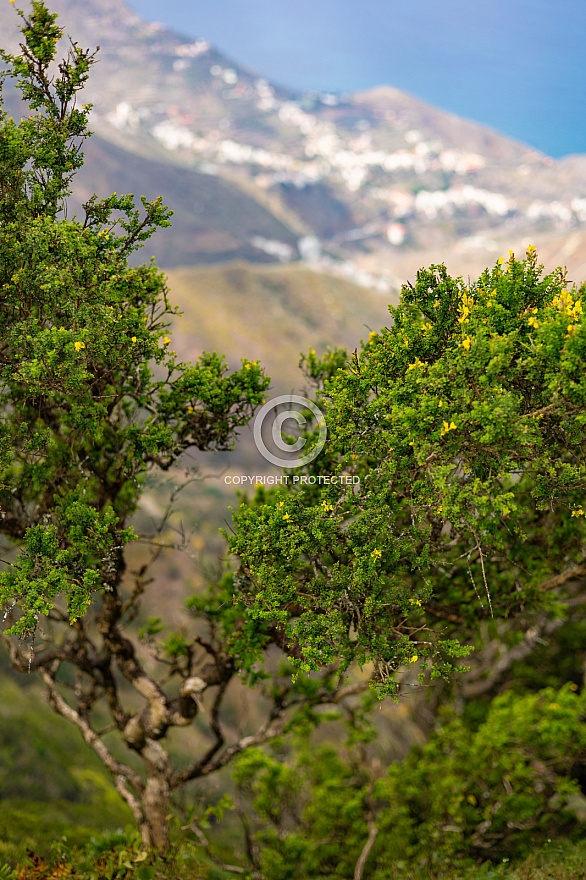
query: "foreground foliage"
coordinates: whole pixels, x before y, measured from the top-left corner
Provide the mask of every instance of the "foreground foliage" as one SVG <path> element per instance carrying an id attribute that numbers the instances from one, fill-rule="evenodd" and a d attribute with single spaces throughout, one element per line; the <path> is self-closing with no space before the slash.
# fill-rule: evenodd
<path id="1" fill-rule="evenodd" d="M 254 618 L 280 622 L 299 651 L 295 661 L 302 670 L 317 669 L 341 656 L 344 665 L 373 663 L 373 680 L 383 693 L 398 693 L 398 676 L 407 664 L 418 663 L 419 683 L 451 676 L 478 637 L 478 624 L 492 619 L 507 621 L 522 641 L 531 623 L 545 628 L 584 578 L 584 508 L 586 433 L 586 320 L 583 313 L 586 288 L 569 284 L 561 270 L 545 276 L 531 247 L 522 261 L 512 255 L 469 285 L 450 277 L 442 265 L 419 271 L 415 286 L 405 285 L 391 328 L 372 334 L 347 365 L 336 352 L 320 360 L 311 353 L 305 364 L 318 389 L 316 399 L 325 412 L 330 437 L 324 452 L 280 492 L 240 507 L 230 545 L 240 562 L 238 586 Z M 360 489 L 340 482 L 342 474 L 360 478 Z M 322 474 L 339 479 L 319 484 Z"/>
<path id="2" fill-rule="evenodd" d="M 0 602 L 11 623 L 5 638 L 15 670 L 41 673 L 51 707 L 74 725 L 105 766 L 140 828 L 143 843 L 165 853 L 169 846 L 168 816 L 173 793 L 191 781 L 214 773 L 250 744 L 258 744 L 285 730 L 296 713 L 345 696 L 333 670 L 314 682 L 292 683 L 289 675 L 267 688 L 265 710 L 256 729 L 229 729 L 222 716 L 227 689 L 240 673 L 256 681 L 247 650 L 229 651 L 232 632 L 243 627 L 243 608 L 234 597 L 230 580 L 214 583 L 207 595 L 190 601 L 188 634 L 168 631 L 163 620 L 143 614 L 143 628 L 132 627 L 147 588 L 154 589 L 150 567 L 167 547 L 184 548 L 190 539 L 167 539 L 172 503 L 149 534 L 138 534 L 130 523 L 149 479 L 170 472 L 177 480 L 176 492 L 191 479 L 181 471 L 182 456 L 191 449 L 214 451 L 232 448 L 237 433 L 263 401 L 269 382 L 257 362 L 246 361 L 232 373 L 218 354 L 203 353 L 196 364 L 179 362 L 168 335 L 172 314 L 164 275 L 152 264 L 133 267 L 127 259 L 156 230 L 170 225 L 170 213 L 158 199 L 137 208 L 130 194 L 88 199 L 83 218 L 67 218 L 66 201 L 73 173 L 81 166 L 90 107 L 78 102 L 95 56 L 72 43 L 68 55 L 58 64 L 58 45 L 63 33 L 43 2 L 34 1 L 30 17 L 21 12 L 21 53 L 0 55 L 31 114 L 17 122 L 0 109 L 0 533 L 10 542 L 9 558 L 0 574 Z M 172 729 L 190 727 L 196 718 L 200 725 L 199 743 L 186 766 L 176 766 L 164 741 Z M 278 627 L 252 625 L 247 631 L 258 651 L 285 644 Z M 138 540 L 142 546 L 134 566 L 129 562 L 128 547 Z"/>
<path id="3" fill-rule="evenodd" d="M 153 854 L 145 860 L 135 861 L 142 854 L 132 841 L 131 833 L 120 833 L 109 838 L 96 839 L 86 850 L 78 850 L 47 860 L 33 856 L 16 869 L 0 867 L 0 877 L 4 880 L 131 880 L 136 877 L 140 880 L 224 880 L 235 876 L 235 871 L 223 870 L 215 865 L 195 860 L 189 854 L 180 856 L 174 863 L 163 863 Z M 500 863 L 485 862 L 469 867 L 455 864 L 444 870 L 400 868 L 385 876 L 394 880 L 576 880 L 583 877 L 586 858 L 586 845 L 584 841 L 572 842 L 566 839 L 551 839 L 525 859 L 513 861 L 504 858 Z M 253 880 L 258 874 L 245 872 L 238 874 L 246 880 Z M 310 876 L 299 871 L 294 876 L 302 880 L 310 880 Z M 353 880 L 352 873 L 341 875 Z M 320 874 L 325 878 L 337 875 Z"/>

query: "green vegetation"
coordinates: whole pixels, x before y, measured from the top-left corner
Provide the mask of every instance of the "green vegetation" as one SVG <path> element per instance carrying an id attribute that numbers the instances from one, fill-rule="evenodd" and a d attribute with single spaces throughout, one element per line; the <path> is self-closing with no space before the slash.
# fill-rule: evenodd
<path id="1" fill-rule="evenodd" d="M 302 479 L 263 502 L 241 505 L 229 547 L 240 559 L 240 582 L 254 620 L 278 620 L 300 652 L 294 661 L 303 671 L 314 670 L 341 657 L 345 670 L 354 662 L 373 665 L 372 679 L 384 694 L 398 692 L 397 672 L 416 663 L 418 684 L 452 676 L 477 639 L 479 623 L 490 621 L 496 637 L 499 619 L 511 640 L 521 641 L 530 621 L 540 614 L 542 627 L 551 615 L 563 618 L 565 605 L 583 571 L 586 395 L 586 324 L 582 318 L 586 287 L 570 287 L 561 270 L 545 277 L 531 248 L 525 260 L 500 261 L 470 286 L 449 277 L 443 266 L 419 271 L 415 286 L 406 286 L 390 327 L 372 336 L 343 368 L 338 354 L 307 356 L 306 369 L 318 387 L 317 400 L 325 412 L 330 437 L 325 452 L 311 464 Z M 334 476 L 326 485 L 317 483 L 321 473 Z M 357 490 L 344 477 L 360 479 L 361 490 Z"/>
<path id="2" fill-rule="evenodd" d="M 83 219 L 67 218 L 65 202 L 73 173 L 82 165 L 89 107 L 77 105 L 94 57 L 72 42 L 68 55 L 56 66 L 61 30 L 44 3 L 34 1 L 30 17 L 21 12 L 22 52 L 1 55 L 32 114 L 16 122 L 2 111 L 0 137 L 2 175 L 0 292 L 0 505 L 0 533 L 7 539 L 9 559 L 0 575 L 0 602 L 8 619 L 4 638 L 15 670 L 40 672 L 51 708 L 75 727 L 106 768 L 139 827 L 142 843 L 164 855 L 170 850 L 169 815 L 174 795 L 190 783 L 218 772 L 247 747 L 268 741 L 327 703 L 337 703 L 354 694 L 331 668 L 312 680 L 293 678 L 285 667 L 272 680 L 254 665 L 257 655 L 287 648 L 279 627 L 248 622 L 230 577 L 214 576 L 206 592 L 188 600 L 185 631 L 173 631 L 161 617 L 143 612 L 142 602 L 156 590 L 152 567 L 165 550 L 189 550 L 190 535 L 172 533 L 170 522 L 174 498 L 194 477 L 182 471 L 186 451 L 225 451 L 264 400 L 269 382 L 257 361 L 242 360 L 240 369 L 230 374 L 222 356 L 205 352 L 195 364 L 180 362 L 171 346 L 169 322 L 173 314 L 164 277 L 154 264 L 131 267 L 127 258 L 157 230 L 170 226 L 170 213 L 158 199 L 136 208 L 132 195 L 93 196 L 83 207 Z M 148 482 L 178 475 L 169 506 L 147 533 L 137 531 L 132 520 Z M 239 675 L 257 687 L 262 707 L 245 725 L 236 721 L 228 700 L 236 699 Z M 195 728 L 200 735 L 186 762 L 171 747 L 172 733 Z M 244 635 L 235 649 L 234 632 Z"/>
<path id="3" fill-rule="evenodd" d="M 317 748 L 307 737 L 302 738 L 286 759 L 273 744 L 272 755 L 253 749 L 239 759 L 235 772 L 236 784 L 254 807 L 251 851 L 258 853 L 257 869 L 268 880 L 292 880 L 297 876 L 351 877 L 362 852 L 364 876 L 381 879 L 429 872 L 443 876 L 456 864 L 471 867 L 489 854 L 495 863 L 508 863 L 532 853 L 536 840 L 544 843 L 577 830 L 576 817 L 586 821 L 586 800 L 570 773 L 586 755 L 585 699 L 567 687 L 522 696 L 511 691 L 494 698 L 485 721 L 472 731 L 458 716 L 442 717 L 443 725 L 432 734 L 428 743 L 386 770 L 365 746 L 375 732 L 353 722 L 343 751 L 328 743 Z"/>
<path id="4" fill-rule="evenodd" d="M 19 681 L 3 667 L 0 691 L 0 788 L 0 860 L 24 861 L 28 849 L 48 855 L 55 840 L 65 836 L 72 845 L 80 846 L 89 842 L 96 834 L 132 822 L 132 815 L 120 799 L 107 773 L 96 756 L 88 749 L 77 732 L 49 709 L 36 676 Z"/>
<path id="5" fill-rule="evenodd" d="M 0 852 L 5 880 L 242 877 L 282 880 L 325 878 L 559 878 L 580 876 L 586 854 L 579 840 L 586 818 L 585 547 L 586 287 L 570 286 L 561 270 L 545 276 L 531 247 L 522 261 L 511 255 L 468 285 L 434 265 L 404 289 L 390 327 L 370 335 L 351 358 L 338 349 L 319 357 L 312 348 L 302 363 L 328 421 L 329 441 L 322 454 L 285 487 L 242 499 L 228 543 L 240 568 L 217 571 L 185 604 L 182 626 L 157 591 L 166 552 L 188 554 L 193 541 L 173 519 L 176 496 L 194 477 L 183 470 L 185 452 L 228 450 L 267 394 L 268 382 L 257 360 L 245 360 L 234 373 L 215 352 L 184 364 L 171 348 L 172 310 L 165 279 L 153 264 L 131 267 L 127 259 L 153 232 L 170 225 L 170 213 L 157 199 L 137 209 L 131 196 L 92 197 L 83 207 L 83 221 L 63 212 L 72 175 L 81 165 L 89 108 L 77 101 L 94 58 L 74 45 L 56 70 L 59 27 L 44 3 L 34 1 L 30 17 L 21 13 L 23 43 L 20 55 L 1 54 L 32 115 L 17 122 L 0 113 L 0 532 L 6 541 L 0 595 L 7 622 L 4 639 L 14 671 L 39 673 L 50 708 L 41 707 L 36 675 L 17 686 L 9 673 L 0 693 Z M 399 698 L 420 743 L 409 750 L 382 737 L 378 696 Z M 278 281 L 271 269 L 258 274 L 262 302 L 291 301 L 295 268 Z M 139 503 L 158 478 L 171 484 L 171 499 L 148 528 Z M 292 345 L 310 332 L 319 282 L 303 302 Z M 234 288 L 251 284 L 245 267 L 226 269 L 225 305 L 235 311 Z M 221 790 L 194 793 L 191 783 L 220 778 Z"/>
<path id="6" fill-rule="evenodd" d="M 288 636 L 292 663 L 305 674 L 339 658 L 342 670 L 363 666 L 377 692 L 414 700 L 413 714 L 427 717 L 428 744 L 391 768 L 384 782 L 372 779 L 366 756 L 341 762 L 335 749 L 317 756 L 311 748 L 281 765 L 257 754 L 244 777 L 257 812 L 258 869 L 265 876 L 286 880 L 295 864 L 303 864 L 306 876 L 352 876 L 351 863 L 379 878 L 425 869 L 443 873 L 473 860 L 517 859 L 546 839 L 576 832 L 586 818 L 584 792 L 585 706 L 574 692 L 582 688 L 586 643 L 584 623 L 584 520 L 586 389 L 583 367 L 586 353 L 585 287 L 570 286 L 561 270 L 545 276 L 531 247 L 523 260 L 500 261 L 471 285 L 449 277 L 443 266 L 419 271 L 415 286 L 406 285 L 390 328 L 373 334 L 347 363 L 336 351 L 319 359 L 312 351 L 304 361 L 329 427 L 329 441 L 322 454 L 280 489 L 242 501 L 228 543 L 241 562 L 236 581 L 254 621 L 278 620 Z M 343 477 L 360 478 L 360 489 L 343 481 Z M 291 787 L 300 800 L 284 795 Z M 336 477 L 320 484 L 320 474 Z"/>

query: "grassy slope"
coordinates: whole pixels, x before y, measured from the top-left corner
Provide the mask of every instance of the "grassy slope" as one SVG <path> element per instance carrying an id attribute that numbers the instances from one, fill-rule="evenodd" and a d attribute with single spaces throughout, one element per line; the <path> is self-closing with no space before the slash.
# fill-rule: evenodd
<path id="1" fill-rule="evenodd" d="M 6 858 L 15 861 L 24 858 L 27 847 L 47 855 L 53 841 L 65 835 L 72 844 L 82 845 L 97 833 L 132 822 L 132 816 L 118 795 L 108 774 L 92 751 L 87 748 L 80 735 L 68 722 L 57 716 L 46 704 L 37 676 L 18 676 L 6 670 L 6 660 L 3 655 L 0 691 L 0 866 Z"/>
<path id="2" fill-rule="evenodd" d="M 363 288 L 343 279 L 315 272 L 300 263 L 262 266 L 237 262 L 218 266 L 172 269 L 168 274 L 172 301 L 178 304 L 184 315 L 175 322 L 174 346 L 182 357 L 194 359 L 202 350 L 216 350 L 227 355 L 229 362 L 238 365 L 240 358 L 259 359 L 273 380 L 274 389 L 281 392 L 300 387 L 304 379 L 296 369 L 301 353 L 312 347 L 319 352 L 337 344 L 353 350 L 372 328 L 377 330 L 389 322 L 388 305 L 391 296 Z"/>

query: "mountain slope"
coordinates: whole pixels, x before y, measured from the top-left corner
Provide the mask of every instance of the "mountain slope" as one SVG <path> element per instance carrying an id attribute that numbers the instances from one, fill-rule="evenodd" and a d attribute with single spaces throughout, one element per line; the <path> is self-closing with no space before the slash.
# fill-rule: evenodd
<path id="1" fill-rule="evenodd" d="M 241 358 L 259 359 L 272 379 L 272 394 L 289 392 L 303 383 L 303 375 L 295 370 L 301 354 L 312 347 L 320 353 L 330 346 L 338 345 L 353 351 L 370 330 L 377 330 L 389 323 L 388 296 L 355 285 L 345 279 L 328 277 L 299 264 L 284 266 L 255 266 L 240 262 L 224 266 L 177 268 L 167 273 L 172 301 L 179 306 L 183 315 L 174 322 L 173 346 L 183 358 L 192 359 L 208 348 L 226 354 L 229 364 L 238 365 Z"/>
<path id="2" fill-rule="evenodd" d="M 63 26 L 84 46 L 100 45 L 100 61 L 93 70 L 86 96 L 95 103 L 91 126 L 111 148 L 98 144 L 87 149 L 96 161 L 80 180 L 79 201 L 92 189 L 160 193 L 176 212 L 173 244 L 156 244 L 157 258 L 169 266 L 241 258 L 261 262 L 303 258 L 328 271 L 343 263 L 358 276 L 362 269 L 395 282 L 411 275 L 432 251 L 479 270 L 512 242 L 517 249 L 546 241 L 555 255 L 564 251 L 565 237 L 586 228 L 586 163 L 582 157 L 556 161 L 488 129 L 432 107 L 390 86 L 351 96 L 304 94 L 281 89 L 217 52 L 204 38 L 194 40 L 142 20 L 120 0 L 51 0 Z M 15 9 L 6 3 L 0 6 L 2 42 L 14 41 Z M 297 238 L 311 238 L 310 243 L 296 248 Z"/>
<path id="3" fill-rule="evenodd" d="M 244 259 L 263 262 L 272 258 L 251 243 L 259 237 L 268 240 L 277 239 L 295 251 L 298 236 L 257 200 L 232 181 L 168 163 L 144 158 L 138 159 L 129 152 L 95 135 L 85 145 L 86 163 L 76 178 L 72 210 L 76 210 L 95 192 L 103 196 L 112 192 L 128 192 L 153 198 L 161 194 L 173 211 L 171 230 L 159 230 L 147 245 L 148 255 L 154 255 L 159 265 L 169 267 L 180 265 Z"/>

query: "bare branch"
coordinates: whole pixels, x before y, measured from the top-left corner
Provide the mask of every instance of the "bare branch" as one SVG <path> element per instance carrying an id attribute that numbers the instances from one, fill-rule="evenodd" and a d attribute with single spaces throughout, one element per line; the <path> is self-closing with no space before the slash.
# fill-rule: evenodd
<path id="1" fill-rule="evenodd" d="M 553 620 L 544 617 L 539 622 L 527 630 L 524 635 L 523 641 L 511 648 L 506 648 L 503 642 L 493 639 L 487 640 L 488 644 L 486 648 L 476 652 L 475 658 L 478 662 L 472 672 L 468 673 L 460 688 L 465 698 L 475 698 L 490 691 L 513 663 L 529 655 L 539 643 L 545 643 L 544 639 L 550 636 L 565 622 L 561 619 Z"/>
<path id="2" fill-rule="evenodd" d="M 369 832 L 367 840 L 361 852 L 355 867 L 354 880 L 362 880 L 363 873 L 366 862 L 374 844 L 378 831 L 378 830 L 371 816 L 368 821 L 368 826 Z"/>
<path id="3" fill-rule="evenodd" d="M 128 782 L 141 796 L 144 790 L 144 785 L 138 774 L 129 767 L 116 760 L 87 721 L 66 702 L 58 691 L 55 681 L 47 670 L 41 668 L 40 673 L 48 690 L 48 701 L 54 710 L 78 727 L 87 745 L 91 747 L 106 767 L 114 777 L 117 789 L 130 808 L 138 823 L 143 822 L 143 813 L 138 800 L 127 787 Z"/>

